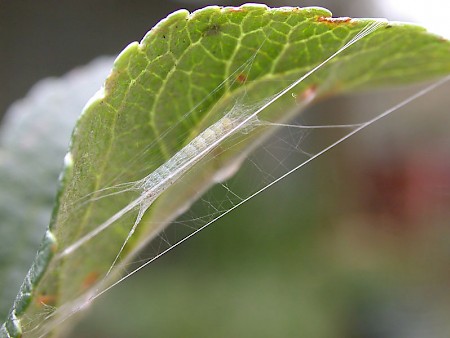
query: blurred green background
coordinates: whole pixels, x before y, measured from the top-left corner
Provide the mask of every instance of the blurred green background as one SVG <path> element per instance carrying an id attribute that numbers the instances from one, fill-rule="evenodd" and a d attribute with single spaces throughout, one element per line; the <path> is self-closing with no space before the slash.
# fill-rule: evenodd
<path id="1" fill-rule="evenodd" d="M 449 337 L 450 229 L 450 145 L 447 85 L 397 112 L 324 155 L 220 220 L 190 240 L 165 255 L 100 298 L 77 325 L 71 337 L 355 337 L 362 338 L 393 337 Z M 15 100 L 25 95 L 34 82 L 46 76 L 59 76 L 99 55 L 115 55 L 131 41 L 138 40 L 159 20 L 178 8 L 195 9 L 211 3 L 206 1 L 91 1 L 27 1 L 0 1 L 0 111 L 4 111 Z M 413 89 L 365 93 L 321 103 L 305 112 L 305 117 L 329 119 L 321 114 L 332 107 L 333 113 L 349 115 L 352 121 L 363 121 L 370 115 L 375 115 L 417 90 Z M 320 5 L 328 8 L 337 16 L 405 18 L 388 16 L 378 2 L 343 1 L 266 1 L 267 5 Z M 321 141 L 322 133 L 313 133 L 305 141 L 305 149 Z M 239 6 L 242 2 L 230 1 L 213 3 Z M 144 251 L 137 259 L 148 257 L 149 253 Z"/>

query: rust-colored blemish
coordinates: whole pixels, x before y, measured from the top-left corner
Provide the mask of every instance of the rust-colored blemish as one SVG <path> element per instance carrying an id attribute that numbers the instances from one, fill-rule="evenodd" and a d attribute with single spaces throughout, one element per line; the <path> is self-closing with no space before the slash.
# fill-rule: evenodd
<path id="1" fill-rule="evenodd" d="M 37 295 L 36 302 L 37 304 L 42 307 L 45 306 L 52 306 L 56 304 L 56 296 L 52 295 L 39 295 L 38 297 Z"/>
<path id="2" fill-rule="evenodd" d="M 94 271 L 92 272 L 90 272 L 84 279 L 82 284 L 82 288 L 85 290 L 90 288 L 91 287 L 98 281 L 99 277 L 100 276 L 98 272 Z"/>
<path id="3" fill-rule="evenodd" d="M 317 92 L 317 86 L 318 85 L 314 84 L 310 86 L 296 96 L 296 102 L 299 103 L 304 102 L 308 102 L 313 100 Z"/>
<path id="4" fill-rule="evenodd" d="M 246 82 L 247 80 L 247 75 L 243 73 L 241 73 L 237 76 L 236 81 L 241 84 L 242 84 Z"/>
<path id="5" fill-rule="evenodd" d="M 352 20 L 352 18 L 348 17 L 339 17 L 337 18 L 320 16 L 317 19 L 318 22 L 327 23 L 335 25 L 350 23 Z"/>
<path id="6" fill-rule="evenodd" d="M 229 12 L 242 12 L 244 11 L 243 8 L 239 7 L 228 7 L 225 9 Z"/>

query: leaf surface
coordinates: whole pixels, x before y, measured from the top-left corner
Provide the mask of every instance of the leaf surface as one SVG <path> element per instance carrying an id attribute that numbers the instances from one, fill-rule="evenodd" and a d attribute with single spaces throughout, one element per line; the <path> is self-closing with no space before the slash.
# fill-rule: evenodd
<path id="1" fill-rule="evenodd" d="M 263 102 L 288 86 L 335 53 L 351 39 L 374 21 L 369 19 L 332 19 L 329 11 L 319 8 L 286 8 L 271 9 L 261 5 L 245 5 L 237 8 L 208 7 L 191 14 L 184 10 L 175 12 L 152 29 L 141 42 L 130 44 L 116 60 L 111 74 L 106 81 L 103 94 L 92 98 L 76 125 L 51 223 L 35 262 L 24 283 L 8 320 L 2 330 L 17 338 L 23 331 L 27 337 L 38 336 L 47 330 L 46 324 L 37 327 L 38 320 L 48 314 L 49 308 L 57 309 L 52 319 L 56 323 L 69 312 L 57 310 L 65 305 L 74 310 L 72 302 L 78 299 L 88 300 L 90 293 L 109 269 L 137 216 L 138 210 L 134 209 L 119 219 L 114 224 L 67 256 L 57 258 L 65 249 L 90 232 L 139 197 L 141 192 L 135 189 L 105 197 L 163 167 L 201 133 L 217 122 L 222 129 L 226 129 L 224 117 L 231 110 L 237 117 L 260 106 Z M 291 95 L 285 95 L 258 115 L 259 120 L 284 121 L 310 101 L 310 93 L 315 94 L 314 99 L 361 89 L 430 79 L 450 73 L 450 43 L 413 25 L 382 22 L 379 28 L 341 53 L 290 91 L 302 99 L 297 104 Z M 123 262 L 181 213 L 204 191 L 213 184 L 232 175 L 245 155 L 268 134 L 267 128 L 255 126 L 222 140 L 200 161 L 191 163 L 185 172 L 158 193 L 121 257 Z"/>

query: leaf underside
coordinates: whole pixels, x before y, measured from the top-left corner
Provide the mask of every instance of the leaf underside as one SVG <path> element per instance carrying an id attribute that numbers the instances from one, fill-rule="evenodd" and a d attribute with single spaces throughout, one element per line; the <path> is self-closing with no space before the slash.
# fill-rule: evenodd
<path id="1" fill-rule="evenodd" d="M 106 81 L 103 94 L 92 99 L 77 123 L 51 223 L 35 262 L 22 286 L 11 313 L 0 334 L 19 337 L 22 331 L 26 337 L 39 336 L 39 329 L 32 331 L 43 317 L 48 314 L 48 305 L 57 308 L 85 294 L 108 270 L 136 217 L 137 210 L 118 220 L 114 225 L 72 254 L 57 260 L 55 255 L 96 227 L 139 195 L 137 190 L 94 201 L 84 198 L 100 196 L 100 190 L 122 183 L 138 181 L 162 165 L 207 127 L 218 120 L 238 102 L 254 103 L 271 97 L 330 56 L 374 20 L 368 19 L 331 19 L 331 12 L 321 8 L 273 8 L 253 4 L 239 7 L 208 7 L 190 14 L 184 10 L 175 12 L 152 29 L 140 43 L 131 43 L 117 58 L 112 72 Z M 319 93 L 318 98 L 366 88 L 426 80 L 450 73 L 449 42 L 414 25 L 383 22 L 380 28 L 340 54 L 293 89 L 292 93 L 306 93 L 312 88 Z M 233 139 L 234 145 L 224 142 L 210 158 L 193 166 L 186 175 L 161 194 L 147 212 L 122 256 L 124 261 L 194 201 L 195 197 L 214 183 L 217 171 L 230 167 L 266 135 L 257 127 L 241 138 Z M 261 118 L 273 121 L 284 121 L 296 106 L 292 96 L 286 95 L 261 113 Z"/>

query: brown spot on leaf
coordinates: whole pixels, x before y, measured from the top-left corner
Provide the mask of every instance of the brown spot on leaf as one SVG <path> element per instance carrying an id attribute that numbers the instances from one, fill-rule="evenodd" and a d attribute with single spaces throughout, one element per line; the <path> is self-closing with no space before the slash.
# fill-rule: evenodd
<path id="1" fill-rule="evenodd" d="M 336 18 L 320 16 L 317 19 L 318 22 L 326 23 L 336 25 L 350 23 L 352 20 L 352 18 L 348 17 L 340 17 Z"/>
<path id="2" fill-rule="evenodd" d="M 247 75 L 243 73 L 241 73 L 237 76 L 236 81 L 241 84 L 242 84 L 246 82 L 247 80 Z"/>
<path id="3" fill-rule="evenodd" d="M 38 295 L 36 299 L 36 303 L 40 306 L 42 307 L 45 306 L 54 306 L 56 303 L 56 296 L 54 295 Z"/>
<path id="4" fill-rule="evenodd" d="M 227 6 L 226 11 L 231 12 L 242 12 L 244 11 L 243 8 L 239 7 L 228 7 Z"/>
<path id="5" fill-rule="evenodd" d="M 313 100 L 316 94 L 317 90 L 317 85 L 315 84 L 313 84 L 297 95 L 296 98 L 297 103 L 305 102 L 309 102 Z"/>
<path id="6" fill-rule="evenodd" d="M 99 277 L 99 273 L 95 271 L 91 272 L 84 278 L 82 285 L 83 290 L 89 289 L 91 287 L 98 281 Z"/>

